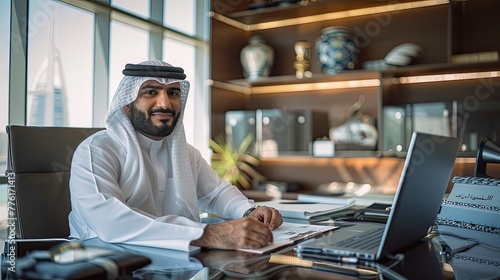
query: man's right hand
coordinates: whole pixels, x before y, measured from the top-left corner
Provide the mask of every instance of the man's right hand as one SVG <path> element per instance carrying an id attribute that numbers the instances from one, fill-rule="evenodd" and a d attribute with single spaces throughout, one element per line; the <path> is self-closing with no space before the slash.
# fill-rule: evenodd
<path id="1" fill-rule="evenodd" d="M 204 233 L 200 239 L 192 241 L 191 244 L 197 246 L 221 249 L 260 248 L 273 242 L 273 236 L 271 230 L 261 222 L 251 218 L 245 217 L 240 219 L 230 221 L 217 224 L 210 224 L 205 227 Z"/>

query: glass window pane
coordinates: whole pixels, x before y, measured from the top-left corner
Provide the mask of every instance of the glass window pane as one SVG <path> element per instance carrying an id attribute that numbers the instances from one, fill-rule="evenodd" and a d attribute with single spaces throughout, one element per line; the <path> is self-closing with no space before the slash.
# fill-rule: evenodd
<path id="1" fill-rule="evenodd" d="M 112 5 L 118 8 L 144 18 L 149 18 L 150 16 L 149 10 L 150 10 L 149 4 L 149 0 L 112 0 Z M 157 0 L 153 0 L 151 1 L 155 1 Z"/>
<path id="2" fill-rule="evenodd" d="M 5 128 L 8 123 L 8 109 L 9 75 L 9 60 L 10 38 L 10 1 L 0 1 L 0 61 L 3 61 L 0 64 L 0 133 L 0 170 L 5 170 L 6 155 L 7 149 L 7 136 L 5 130 Z M 0 175 L 3 176 L 3 171 Z"/>
<path id="3" fill-rule="evenodd" d="M 122 71 L 126 63 L 139 63 L 149 59 L 149 32 L 117 21 L 112 21 L 110 35 L 111 38 L 110 43 L 110 64 L 109 103 L 111 103 L 112 98 L 114 95 L 117 87 L 123 76 Z"/>
<path id="4" fill-rule="evenodd" d="M 164 61 L 178 67 L 182 67 L 184 70 L 187 77 L 186 80 L 190 81 L 190 89 L 188 99 L 185 110 L 183 122 L 185 129 L 187 141 L 188 142 L 194 145 L 194 132 L 195 126 L 194 124 L 195 118 L 194 106 L 196 98 L 196 92 L 197 94 L 195 79 L 196 81 L 195 60 L 195 46 L 190 45 L 170 39 L 165 39 L 163 43 L 163 55 Z"/>
<path id="5" fill-rule="evenodd" d="M 30 1 L 30 8 L 28 56 L 28 91 L 27 124 L 43 126 L 92 126 L 93 67 L 94 45 L 94 14 L 64 4 L 60 4 L 46 0 Z"/>
<path id="6" fill-rule="evenodd" d="M 6 170 L 7 148 L 7 136 L 5 130 L 5 128 L 8 123 L 8 110 L 9 66 L 10 28 L 10 1 L 0 1 L 0 61 L 3 63 L 0 63 L 0 171 L 1 169 L 0 177 L 4 177 L 4 171 Z M 0 241 L 7 239 L 7 232 L 5 229 L 7 225 L 7 184 L 0 183 Z"/>
<path id="7" fill-rule="evenodd" d="M 196 35 L 196 5 L 195 0 L 165 0 L 164 5 L 164 22 L 165 26 L 189 35 Z"/>

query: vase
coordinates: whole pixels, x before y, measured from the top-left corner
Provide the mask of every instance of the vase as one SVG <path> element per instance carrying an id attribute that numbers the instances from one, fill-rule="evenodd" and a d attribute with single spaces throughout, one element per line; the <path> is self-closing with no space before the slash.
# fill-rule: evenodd
<path id="1" fill-rule="evenodd" d="M 328 74 L 335 74 L 345 70 L 349 70 L 354 69 L 357 58 L 357 49 L 352 34 L 348 28 L 344 27 L 330 27 L 322 30 L 322 34 L 316 41 L 316 45 L 315 45 L 318 58 L 322 68 L 323 73 Z"/>
<path id="2" fill-rule="evenodd" d="M 310 42 L 306 40 L 300 40 L 295 42 L 294 47 L 295 53 L 296 53 L 294 65 L 294 69 L 296 70 L 295 74 L 296 78 L 301 79 L 305 77 L 308 78 L 312 77 L 312 72 L 309 70 L 310 66 L 310 60 L 312 53 L 312 46 Z"/>
<path id="3" fill-rule="evenodd" d="M 258 35 L 252 35 L 249 40 L 249 44 L 242 49 L 240 55 L 240 59 L 243 70 L 244 76 L 247 79 L 256 79 L 264 77 L 268 77 L 274 61 L 274 51 L 272 47 L 267 44 L 262 36 Z"/>

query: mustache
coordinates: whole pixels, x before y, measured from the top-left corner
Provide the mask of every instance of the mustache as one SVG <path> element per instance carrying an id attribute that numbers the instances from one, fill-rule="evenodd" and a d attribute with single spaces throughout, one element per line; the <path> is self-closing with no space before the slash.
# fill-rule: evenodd
<path id="1" fill-rule="evenodd" d="M 176 116 L 177 112 L 174 110 L 170 108 L 166 109 L 154 109 L 150 110 L 149 114 L 152 115 L 150 114 L 157 113 L 168 113 L 174 115 L 172 116 Z"/>

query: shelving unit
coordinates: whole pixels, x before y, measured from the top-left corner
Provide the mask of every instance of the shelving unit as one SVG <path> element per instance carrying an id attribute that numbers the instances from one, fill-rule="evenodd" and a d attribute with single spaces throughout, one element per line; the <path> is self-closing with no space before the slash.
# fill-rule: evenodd
<path id="1" fill-rule="evenodd" d="M 500 83 L 500 61 L 462 64 L 451 64 L 453 55 L 484 52 L 500 52 L 500 19 L 496 14 L 500 7 L 500 2 L 493 0 L 449 1 L 398 1 L 396 6 L 391 6 L 392 11 L 380 13 L 380 9 L 387 8 L 384 3 L 366 0 L 322 0 L 304 7 L 297 5 L 248 10 L 249 1 L 239 1 L 237 6 L 219 6 L 216 0 L 213 5 L 211 50 L 212 106 L 212 137 L 224 132 L 223 115 L 226 111 L 281 108 L 294 109 L 310 109 L 328 112 L 330 122 L 332 126 L 342 122 L 349 107 L 362 95 L 366 100 L 362 112 L 376 117 L 380 137 L 376 149 L 370 153 L 364 151 L 342 152 L 337 154 L 338 159 L 306 159 L 300 165 L 310 169 L 311 160 L 328 170 L 346 157 L 353 157 L 352 163 L 361 164 L 375 156 L 379 162 L 387 161 L 385 155 L 400 155 L 384 150 L 384 107 L 389 106 L 405 110 L 415 104 L 434 102 L 444 102 L 452 108 L 454 116 L 450 117 L 452 133 L 467 135 L 465 152 L 461 156 L 471 157 L 474 153 L 470 143 L 490 132 L 488 136 L 499 137 L 500 127 L 491 120 L 500 118 L 500 90 L 493 85 Z M 313 79 L 295 79 L 293 65 L 295 55 L 293 47 L 296 40 L 307 40 L 313 43 L 320 35 L 322 29 L 331 26 L 347 26 L 354 30 L 360 50 L 356 69 L 335 75 L 323 75 L 314 50 L 310 63 Z M 270 77 L 250 82 L 244 79 L 239 60 L 239 54 L 252 34 L 260 34 L 275 51 L 275 62 Z M 381 59 L 394 47 L 409 41 L 422 47 L 423 51 L 409 66 L 381 71 L 368 71 L 361 68 L 362 62 Z M 262 162 L 269 174 L 273 174 L 273 179 L 280 180 L 290 168 L 290 158 L 272 160 L 263 158 Z M 470 173 L 471 161 L 460 161 L 456 172 Z M 463 114 L 473 121 L 466 126 Z M 469 135 L 471 129 L 477 129 L 475 138 Z M 333 177 L 321 176 L 318 180 L 333 180 Z"/>

